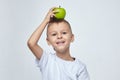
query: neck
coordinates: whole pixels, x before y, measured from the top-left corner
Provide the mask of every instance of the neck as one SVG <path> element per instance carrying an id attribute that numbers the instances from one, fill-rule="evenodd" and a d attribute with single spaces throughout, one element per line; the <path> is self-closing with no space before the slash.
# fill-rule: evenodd
<path id="1" fill-rule="evenodd" d="M 75 60 L 71 57 L 70 52 L 68 49 L 67 51 L 61 52 L 56 52 L 56 55 L 60 58 L 64 60 L 72 61 Z"/>

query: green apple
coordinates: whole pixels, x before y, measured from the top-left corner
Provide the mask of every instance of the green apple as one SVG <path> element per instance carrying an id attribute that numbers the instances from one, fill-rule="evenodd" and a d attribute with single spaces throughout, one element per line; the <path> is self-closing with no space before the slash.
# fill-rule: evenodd
<path id="1" fill-rule="evenodd" d="M 58 7 L 59 8 L 54 8 L 53 11 L 55 11 L 55 16 L 54 17 L 59 20 L 62 19 L 64 19 L 66 15 L 66 10 L 64 8 Z"/>

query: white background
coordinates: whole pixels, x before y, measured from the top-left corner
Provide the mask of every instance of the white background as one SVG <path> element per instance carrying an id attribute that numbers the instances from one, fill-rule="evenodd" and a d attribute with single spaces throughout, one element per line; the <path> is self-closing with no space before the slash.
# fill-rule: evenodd
<path id="1" fill-rule="evenodd" d="M 87 66 L 88 71 L 90 75 L 91 80 L 120 80 L 120 26 L 120 1 L 118 0 L 0 0 L 0 80 L 41 80 L 41 74 L 35 63 L 35 58 L 34 56 L 28 48 L 27 45 L 27 41 L 31 34 L 43 20 L 47 12 L 51 7 L 60 5 L 66 9 L 67 13 L 66 18 L 70 23 L 72 27 L 73 31 L 75 35 L 75 41 L 72 43 L 71 48 L 71 55 L 81 59 L 81 61 L 85 63 Z M 49 50 L 47 44 L 45 40 L 45 31 L 39 43 L 44 49 Z"/>

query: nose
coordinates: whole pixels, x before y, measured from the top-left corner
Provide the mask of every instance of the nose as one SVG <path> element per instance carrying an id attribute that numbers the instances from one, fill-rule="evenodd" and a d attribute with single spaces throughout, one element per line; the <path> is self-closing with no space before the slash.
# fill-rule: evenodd
<path id="1" fill-rule="evenodd" d="M 62 38 L 62 34 L 59 33 L 57 36 L 58 39 L 61 39 Z"/>

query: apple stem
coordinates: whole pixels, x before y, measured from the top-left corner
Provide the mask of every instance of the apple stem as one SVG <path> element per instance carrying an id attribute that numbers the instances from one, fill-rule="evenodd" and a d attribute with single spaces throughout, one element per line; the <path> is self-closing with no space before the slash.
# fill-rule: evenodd
<path id="1" fill-rule="evenodd" d="M 59 4 L 59 9 L 61 7 Z"/>

